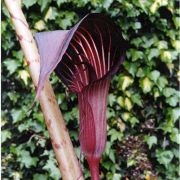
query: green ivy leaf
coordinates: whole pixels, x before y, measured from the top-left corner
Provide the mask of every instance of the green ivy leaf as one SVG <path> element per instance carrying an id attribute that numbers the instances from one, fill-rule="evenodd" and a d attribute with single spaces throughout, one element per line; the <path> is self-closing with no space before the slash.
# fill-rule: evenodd
<path id="1" fill-rule="evenodd" d="M 3 60 L 3 63 L 6 67 L 9 72 L 10 75 L 14 73 L 18 68 L 19 66 L 20 68 L 20 63 L 18 61 L 11 59 L 8 58 L 8 60 L 7 58 L 4 62 Z"/>
<path id="2" fill-rule="evenodd" d="M 50 7 L 47 12 L 44 19 L 45 21 L 52 20 L 56 20 L 57 16 L 58 16 L 58 12 L 57 8 L 54 7 Z"/>
<path id="3" fill-rule="evenodd" d="M 176 96 L 170 96 L 172 97 L 168 97 L 166 100 L 166 101 L 170 106 L 174 107 L 178 104 L 179 100 Z"/>
<path id="4" fill-rule="evenodd" d="M 125 96 L 124 102 L 124 106 L 126 110 L 130 111 L 133 107 L 133 105 L 130 99 L 126 97 Z"/>
<path id="5" fill-rule="evenodd" d="M 123 65 L 124 65 L 125 69 L 134 77 L 135 77 L 138 67 L 138 63 L 132 63 L 131 61 L 131 63 L 127 61 L 125 61 Z"/>
<path id="6" fill-rule="evenodd" d="M 21 133 L 26 130 L 29 130 L 30 126 L 29 123 L 23 123 L 18 126 L 18 131 Z"/>
<path id="7" fill-rule="evenodd" d="M 138 106 L 143 107 L 142 100 L 140 94 L 136 93 L 132 95 L 131 94 L 131 99 L 133 103 L 137 104 Z"/>
<path id="8" fill-rule="evenodd" d="M 153 49 L 150 49 L 150 51 L 148 55 L 148 59 L 151 60 L 155 57 L 158 57 L 159 55 L 159 49 L 155 48 L 151 48 Z"/>
<path id="9" fill-rule="evenodd" d="M 149 74 L 150 70 L 148 67 L 144 67 L 143 69 L 141 68 L 139 68 L 136 74 L 136 76 L 141 78 L 147 76 Z"/>
<path id="10" fill-rule="evenodd" d="M 5 32 L 7 28 L 7 22 L 5 21 L 1 21 L 1 33 L 5 33 Z"/>
<path id="11" fill-rule="evenodd" d="M 41 12 L 43 12 L 48 6 L 51 2 L 51 0 L 39 0 L 37 1 L 41 8 Z"/>
<path id="12" fill-rule="evenodd" d="M 148 77 L 146 77 L 140 80 L 140 86 L 145 94 L 151 91 L 151 90 L 153 86 L 153 84 Z"/>
<path id="13" fill-rule="evenodd" d="M 115 173 L 113 176 L 113 180 L 120 180 L 122 178 L 121 174 L 119 174 Z"/>
<path id="14" fill-rule="evenodd" d="M 36 0 L 23 0 L 23 3 L 27 9 L 32 6 L 38 1 Z"/>
<path id="15" fill-rule="evenodd" d="M 45 29 L 45 24 L 43 20 L 40 20 L 36 22 L 34 28 L 38 30 L 39 31 L 41 31 Z"/>
<path id="16" fill-rule="evenodd" d="M 19 109 L 13 109 L 11 112 L 12 120 L 13 118 L 13 123 L 16 123 L 22 120 L 25 116 L 25 114 L 23 110 Z"/>
<path id="17" fill-rule="evenodd" d="M 154 95 L 153 93 L 155 99 L 156 99 L 160 96 L 160 92 L 159 92 L 158 88 L 154 88 L 153 91 Z"/>
<path id="18" fill-rule="evenodd" d="M 143 52 L 142 51 L 138 51 L 134 49 L 132 49 L 131 48 L 130 53 L 132 57 L 132 61 L 137 61 L 139 59 L 143 59 Z"/>
<path id="19" fill-rule="evenodd" d="M 153 81 L 156 82 L 160 76 L 160 72 L 156 70 L 152 70 L 154 71 L 151 71 L 148 77 Z"/>
<path id="20" fill-rule="evenodd" d="M 124 99 L 121 95 L 119 98 L 118 96 L 117 103 L 121 106 L 119 107 L 124 107 Z"/>
<path id="21" fill-rule="evenodd" d="M 37 174 L 37 173 L 33 175 L 33 180 L 47 180 L 48 178 L 48 176 L 43 174 Z"/>
<path id="22" fill-rule="evenodd" d="M 174 156 L 173 152 L 172 152 L 168 150 L 163 151 L 163 150 L 158 149 L 157 151 L 156 149 L 156 157 L 159 163 L 163 165 L 167 168 L 169 163 L 171 162 Z"/>
<path id="23" fill-rule="evenodd" d="M 128 159 L 127 163 L 127 167 L 130 167 L 136 165 L 136 160 L 132 159 Z"/>
<path id="24" fill-rule="evenodd" d="M 12 54 L 14 58 L 16 58 L 17 61 L 23 63 L 23 60 L 24 56 L 22 50 L 18 50 L 20 51 L 12 51 Z"/>
<path id="25" fill-rule="evenodd" d="M 76 22 L 77 18 L 76 20 L 76 14 L 74 12 L 67 11 L 59 13 L 57 19 L 56 17 L 56 22 L 62 29 L 66 29 L 72 26 L 73 23 Z"/>
<path id="26" fill-rule="evenodd" d="M 147 37 L 148 36 L 144 36 L 142 37 L 143 41 L 142 47 L 144 47 L 146 49 L 151 47 L 151 46 L 159 41 L 157 37 L 155 36 L 151 37 L 153 36 Z M 153 54 L 155 53 L 153 52 L 152 52 Z"/>
<path id="27" fill-rule="evenodd" d="M 119 81 L 119 85 L 122 89 L 123 91 L 133 83 L 133 79 L 129 76 L 120 76 Z"/>
<path id="28" fill-rule="evenodd" d="M 128 112 L 125 112 L 121 114 L 122 119 L 126 122 L 127 120 L 128 122 L 128 120 L 131 116 L 132 115 Z"/>
<path id="29" fill-rule="evenodd" d="M 21 167 L 26 166 L 24 167 L 29 168 L 33 166 L 35 167 L 38 161 L 38 158 L 36 157 L 31 157 L 29 151 L 23 150 L 21 150 L 19 154 L 19 156 L 18 160 L 21 164 Z"/>
<path id="30" fill-rule="evenodd" d="M 111 138 L 111 142 L 114 142 L 116 140 L 121 140 L 122 138 L 122 133 L 114 129 L 111 129 L 108 133 L 109 136 L 110 134 Z"/>
<path id="31" fill-rule="evenodd" d="M 138 122 L 139 124 L 139 120 L 135 117 L 130 118 L 128 121 L 130 121 L 131 127 L 134 128 L 134 127 Z"/>
<path id="32" fill-rule="evenodd" d="M 59 180 L 61 176 L 59 169 L 57 168 L 56 161 L 54 159 L 51 159 L 47 160 L 46 164 L 43 168 L 43 169 L 48 171 L 50 175 L 50 177 L 51 177 L 55 180 Z"/>
<path id="33" fill-rule="evenodd" d="M 162 90 L 164 89 L 162 88 L 166 88 L 165 87 L 168 83 L 167 79 L 165 78 L 167 77 L 161 76 L 160 76 L 157 81 L 157 85 L 161 91 Z"/>
<path id="34" fill-rule="evenodd" d="M 165 97 L 169 97 L 175 94 L 176 94 L 176 90 L 175 89 L 170 87 L 167 87 L 163 89 L 163 94 Z"/>
<path id="35" fill-rule="evenodd" d="M 180 108 L 178 107 L 179 108 L 174 108 L 171 112 L 171 117 L 175 123 L 180 117 Z"/>
<path id="36" fill-rule="evenodd" d="M 26 86 L 28 85 L 28 80 L 30 77 L 30 73 L 29 75 L 28 71 L 24 70 L 19 70 L 21 71 L 18 71 L 19 76 L 23 81 Z"/>
<path id="37" fill-rule="evenodd" d="M 111 162 L 115 163 L 115 152 L 111 149 L 109 156 L 109 158 L 113 161 Z"/>
<path id="38" fill-rule="evenodd" d="M 107 11 L 108 9 L 111 5 L 113 1 L 114 0 L 103 0 L 103 6 Z"/>
<path id="39" fill-rule="evenodd" d="M 173 128 L 171 134 L 170 133 L 170 138 L 172 141 L 178 143 L 176 144 L 180 144 L 180 134 L 177 128 Z"/>
<path id="40" fill-rule="evenodd" d="M 180 52 L 180 40 L 172 40 L 171 42 L 173 47 L 179 52 Z"/>
<path id="41" fill-rule="evenodd" d="M 134 29 L 141 29 L 141 23 L 139 22 L 135 22 L 134 27 L 133 25 Z"/>
<path id="42" fill-rule="evenodd" d="M 115 95 L 111 94 L 109 94 L 108 97 L 108 104 L 112 107 L 115 103 L 117 100 Z"/>
<path id="43" fill-rule="evenodd" d="M 155 136 L 145 136 L 145 143 L 146 141 L 149 147 L 150 150 L 154 144 L 157 144 L 157 137 Z"/>
<path id="44" fill-rule="evenodd" d="M 173 58 L 172 57 L 172 53 L 171 52 L 166 50 L 167 51 L 162 51 L 161 54 L 161 61 L 167 63 L 172 63 Z"/>
<path id="45" fill-rule="evenodd" d="M 173 20 L 175 25 L 177 29 L 180 27 L 180 17 L 174 17 Z"/>
<path id="46" fill-rule="evenodd" d="M 159 41 L 158 44 L 158 49 L 168 49 L 168 43 L 167 42 L 162 40 L 163 41 Z"/>
<path id="47" fill-rule="evenodd" d="M 4 143 L 6 140 L 11 138 L 12 134 L 9 130 L 2 130 L 1 133 L 1 143 Z"/>
<path id="48" fill-rule="evenodd" d="M 7 94 L 10 99 L 13 103 L 16 103 L 20 97 L 20 95 L 16 92 L 8 92 Z"/>
<path id="49" fill-rule="evenodd" d="M 60 6 L 60 5 L 66 2 L 68 2 L 68 0 L 56 0 L 56 2 L 58 6 L 59 8 Z"/>

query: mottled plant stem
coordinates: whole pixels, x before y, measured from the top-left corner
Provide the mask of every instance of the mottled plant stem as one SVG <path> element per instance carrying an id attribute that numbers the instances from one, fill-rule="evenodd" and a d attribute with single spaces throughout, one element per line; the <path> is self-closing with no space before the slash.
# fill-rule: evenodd
<path id="1" fill-rule="evenodd" d="M 41 107 L 50 136 L 55 154 L 63 179 L 64 180 L 77 180 L 79 177 L 79 180 L 83 180 L 82 175 L 80 178 L 81 172 L 80 167 L 77 159 L 68 133 L 60 111 L 52 88 L 49 80 L 47 80 L 42 91 L 39 99 Z M 37 49 L 36 44 L 30 30 L 23 13 L 21 9 L 20 2 L 19 0 L 4 0 L 14 25 L 16 33 L 20 43 L 26 59 L 26 61 L 29 67 L 31 76 L 35 87 L 37 87 L 37 84 L 39 75 L 40 61 L 39 54 Z"/>

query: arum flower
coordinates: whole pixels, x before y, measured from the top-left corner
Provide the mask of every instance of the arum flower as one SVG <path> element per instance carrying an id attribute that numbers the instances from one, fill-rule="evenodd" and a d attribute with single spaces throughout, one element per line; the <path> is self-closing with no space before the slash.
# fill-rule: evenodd
<path id="1" fill-rule="evenodd" d="M 85 154 L 90 168 L 92 179 L 97 180 L 99 179 L 99 162 L 105 148 L 106 140 L 106 114 L 107 98 L 110 82 L 113 75 L 118 72 L 125 57 L 125 53 L 127 48 L 127 44 L 123 38 L 120 29 L 113 23 L 111 19 L 102 14 L 94 13 L 86 16 L 70 30 L 61 30 L 48 32 L 36 33 L 35 36 L 38 46 L 40 55 L 40 73 L 37 94 L 38 97 L 45 81 L 52 71 L 55 71 L 62 81 L 66 84 L 70 91 L 76 93 L 78 97 L 80 116 L 80 139 L 81 151 Z"/>

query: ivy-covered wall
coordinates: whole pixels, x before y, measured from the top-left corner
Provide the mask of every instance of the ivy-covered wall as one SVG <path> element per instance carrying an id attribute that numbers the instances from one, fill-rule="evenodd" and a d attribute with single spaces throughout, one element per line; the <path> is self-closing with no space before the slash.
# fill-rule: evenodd
<path id="1" fill-rule="evenodd" d="M 53 30 L 60 29 L 68 29 L 76 23 L 81 17 L 90 12 L 103 12 L 112 18 L 123 31 L 123 36 L 131 43 L 131 48 L 127 53 L 127 57 L 123 65 L 122 71 L 112 80 L 108 101 L 108 139 L 105 152 L 101 161 L 100 169 L 101 173 L 101 179 L 106 180 L 139 180 L 143 179 L 150 180 L 156 179 L 161 180 L 177 180 L 179 176 L 178 173 L 178 145 L 180 142 L 180 136 L 178 128 L 178 119 L 180 116 L 180 111 L 178 104 L 180 93 L 178 90 L 178 83 L 180 80 L 180 72 L 178 69 L 178 53 L 180 50 L 180 43 L 178 31 L 180 27 L 180 21 L 178 5 L 178 1 L 172 0 L 101 0 L 22 0 L 24 12 L 32 32 Z M 35 96 L 35 92 L 23 54 L 21 50 L 8 13 L 3 3 L 2 6 L 2 25 L 1 29 L 2 35 L 2 180 L 10 179 L 17 180 L 21 179 L 32 180 L 57 180 L 61 179 L 48 134 L 39 105 L 40 104 L 36 103 L 30 115 L 26 114 Z M 59 105 L 61 109 L 71 137 L 74 146 L 78 156 L 80 151 L 79 147 L 78 134 L 79 129 L 77 99 L 75 95 L 69 95 L 64 85 L 63 85 L 53 73 L 51 80 Z M 85 179 L 90 179 L 86 161 L 82 159 Z"/>

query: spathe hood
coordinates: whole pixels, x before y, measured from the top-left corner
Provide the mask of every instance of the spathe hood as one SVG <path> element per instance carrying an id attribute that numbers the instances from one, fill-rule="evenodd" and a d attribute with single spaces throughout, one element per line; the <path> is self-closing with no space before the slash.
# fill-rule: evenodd
<path id="1" fill-rule="evenodd" d="M 69 30 L 58 30 L 54 31 L 46 32 L 35 33 L 35 37 L 38 47 L 40 55 L 40 72 L 38 85 L 37 90 L 37 96 L 38 98 L 43 87 L 45 81 L 53 71 L 55 69 L 56 73 L 60 76 L 63 81 L 69 88 L 73 92 L 80 92 L 84 86 L 86 86 L 93 81 L 101 78 L 108 75 L 112 76 L 114 74 L 119 70 L 120 65 L 124 59 L 125 53 L 126 48 L 127 50 L 127 42 L 123 39 L 122 34 L 119 28 L 114 24 L 112 20 L 106 16 L 102 14 L 97 13 L 93 13 L 87 15 L 72 28 Z"/>

